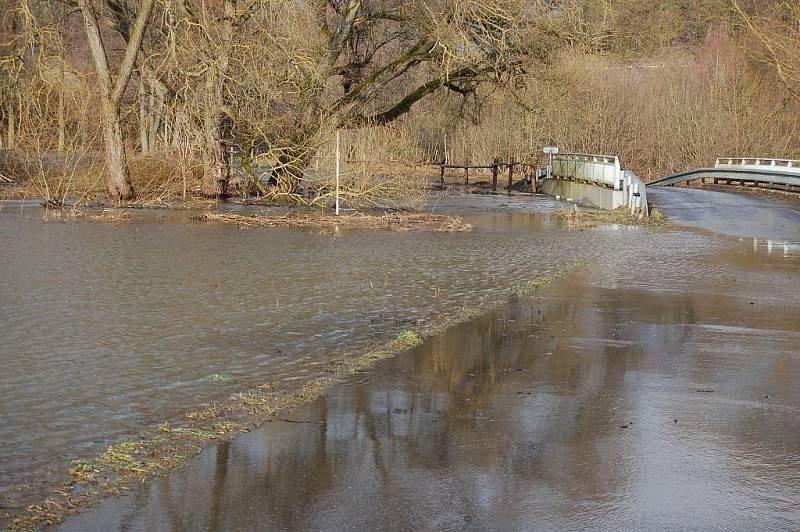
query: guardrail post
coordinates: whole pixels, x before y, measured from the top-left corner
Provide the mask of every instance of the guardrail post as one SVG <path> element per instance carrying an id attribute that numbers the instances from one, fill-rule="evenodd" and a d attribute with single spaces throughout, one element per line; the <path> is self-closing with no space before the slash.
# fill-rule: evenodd
<path id="1" fill-rule="evenodd" d="M 624 200 L 626 206 L 630 206 L 631 202 L 632 195 L 631 188 L 631 176 L 626 171 L 624 174 Z"/>
<path id="2" fill-rule="evenodd" d="M 633 187 L 634 181 L 632 176 L 629 176 L 628 183 L 627 195 L 628 197 L 628 206 L 632 208 L 634 203 L 634 195 L 633 197 L 634 192 Z"/>
<path id="3" fill-rule="evenodd" d="M 636 183 L 632 182 L 629 188 L 629 209 L 632 215 L 635 211 L 635 198 L 634 194 L 635 194 Z"/>
<path id="4" fill-rule="evenodd" d="M 469 159 L 467 159 L 465 163 L 464 169 L 465 173 L 465 178 L 464 185 L 467 186 L 469 185 Z"/>

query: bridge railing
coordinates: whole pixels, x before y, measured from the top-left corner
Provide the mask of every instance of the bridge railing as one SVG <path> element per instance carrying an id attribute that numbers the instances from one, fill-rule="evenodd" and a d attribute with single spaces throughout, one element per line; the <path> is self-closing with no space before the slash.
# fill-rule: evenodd
<path id="1" fill-rule="evenodd" d="M 581 180 L 612 188 L 620 191 L 624 185 L 623 180 L 623 175 L 618 156 L 611 156 L 591 154 L 568 153 L 553 155 L 551 173 L 552 177 L 573 180 Z"/>
<path id="2" fill-rule="evenodd" d="M 639 212 L 647 218 L 650 214 L 646 193 L 646 187 L 644 183 L 633 171 L 627 170 L 622 170 L 623 180 L 623 190 L 625 194 L 625 205 L 629 208 L 631 213 Z"/>
<path id="3" fill-rule="evenodd" d="M 640 212 L 645 216 L 649 216 L 645 185 L 634 172 L 622 169 L 618 156 L 572 153 L 560 153 L 552 155 L 549 171 L 538 177 L 545 177 L 548 173 L 551 178 L 582 182 L 613 189 L 615 195 L 622 192 L 622 204 L 633 212 Z"/>
<path id="4" fill-rule="evenodd" d="M 717 158 L 714 166 L 716 169 L 743 170 L 778 171 L 784 173 L 788 173 L 800 175 L 800 161 L 787 159 L 761 158 Z"/>

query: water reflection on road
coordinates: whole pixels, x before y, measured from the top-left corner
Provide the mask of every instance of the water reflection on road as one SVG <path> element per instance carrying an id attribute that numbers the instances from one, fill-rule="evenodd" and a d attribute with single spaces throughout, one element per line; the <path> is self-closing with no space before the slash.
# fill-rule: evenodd
<path id="1" fill-rule="evenodd" d="M 691 259 L 665 244 L 653 253 L 652 268 L 644 268 L 640 249 L 638 267 L 626 267 L 625 257 L 582 270 L 532 298 L 514 299 L 499 311 L 453 329 L 408 354 L 383 363 L 376 372 L 356 378 L 301 411 L 228 443 L 209 448 L 185 470 L 155 481 L 122 498 L 108 500 L 63 524 L 62 530 L 275 529 L 367 530 L 696 529 L 787 529 L 800 527 L 800 297 L 797 287 L 800 257 L 775 254 L 742 240 Z M 679 243 L 691 237 L 676 232 L 669 241 Z"/>
<path id="2" fill-rule="evenodd" d="M 45 497 L 66 475 L 71 460 L 94 457 L 106 446 L 154 429 L 163 422 L 181 420 L 186 413 L 270 380 L 288 388 L 327 374 L 332 354 L 362 350 L 377 340 L 387 340 L 415 323 L 504 298 L 508 288 L 522 280 L 546 276 L 578 260 L 607 269 L 655 241 L 668 250 L 678 245 L 671 235 L 636 230 L 564 231 L 548 215 L 558 204 L 545 198 L 462 196 L 433 201 L 436 211 L 461 213 L 478 226 L 472 234 L 345 232 L 338 235 L 281 228 L 247 231 L 228 226 L 191 223 L 185 213 L 155 211 L 143 220 L 122 224 L 41 222 L 42 209 L 8 205 L 0 211 L 0 438 L 0 528 L 5 508 L 22 508 Z M 682 248 L 700 251 L 716 244 L 710 238 L 694 235 L 680 241 Z M 225 375 L 224 383 L 215 382 L 212 375 Z"/>

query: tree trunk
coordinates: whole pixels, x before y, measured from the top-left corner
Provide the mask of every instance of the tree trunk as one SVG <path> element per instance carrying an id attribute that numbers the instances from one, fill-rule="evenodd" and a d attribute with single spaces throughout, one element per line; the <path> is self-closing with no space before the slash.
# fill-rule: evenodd
<path id="1" fill-rule="evenodd" d="M 183 106 L 176 106 L 170 134 L 171 144 L 173 149 L 177 150 L 181 148 L 183 143 L 188 144 L 188 138 L 187 140 L 189 119 Z"/>
<path id="2" fill-rule="evenodd" d="M 65 101 L 64 88 L 62 84 L 59 94 L 58 121 L 58 151 L 63 153 L 66 148 L 66 132 Z"/>
<path id="3" fill-rule="evenodd" d="M 207 68 L 205 83 L 205 105 L 203 125 L 204 139 L 204 177 L 202 187 L 203 196 L 211 197 L 226 197 L 230 172 L 225 156 L 221 132 L 224 105 L 223 88 L 222 84 L 228 69 L 229 59 L 227 47 L 233 38 L 233 27 L 232 23 L 236 0 L 223 0 L 223 8 L 225 15 L 222 20 L 223 27 L 222 32 L 224 38 L 221 45 L 216 54 L 216 61 Z"/>
<path id="4" fill-rule="evenodd" d="M 215 67 L 210 67 L 206 74 L 206 101 L 203 125 L 204 141 L 203 161 L 204 165 L 204 177 L 202 187 L 203 195 L 209 197 L 224 197 L 227 193 L 227 186 L 229 173 L 224 154 L 220 132 L 220 126 L 222 115 L 221 110 L 223 106 L 222 93 Z"/>
<path id="5" fill-rule="evenodd" d="M 15 116 L 13 106 L 9 104 L 7 115 L 8 126 L 7 131 L 7 149 L 11 150 L 15 149 L 16 134 L 15 125 Z"/>
<path id="6" fill-rule="evenodd" d="M 138 92 L 139 108 L 139 140 L 141 153 L 146 154 L 150 151 L 150 125 L 149 127 L 151 109 L 149 109 L 148 92 L 145 87 L 143 76 L 140 69 L 140 75 Z"/>
<path id="7" fill-rule="evenodd" d="M 101 108 L 106 155 L 107 169 L 109 173 L 107 181 L 107 188 L 109 197 L 115 200 L 123 200 L 133 198 L 134 192 L 128 170 L 120 120 L 119 107 L 112 102 L 103 102 Z"/>
<path id="8" fill-rule="evenodd" d="M 151 80 L 150 101 L 150 107 L 151 119 L 149 125 L 150 129 L 148 135 L 150 142 L 150 148 L 155 149 L 159 136 L 159 132 L 162 128 L 162 123 L 166 126 L 165 116 L 166 111 L 165 106 L 165 92 L 158 81 Z M 162 141 L 163 144 L 168 144 L 165 131 Z"/>
<path id="9" fill-rule="evenodd" d="M 133 197 L 134 192 L 128 171 L 120 118 L 120 105 L 142 42 L 148 19 L 154 4 L 154 0 L 142 0 L 121 65 L 116 76 L 112 77 L 96 14 L 88 0 L 78 0 L 78 4 L 84 19 L 89 47 L 94 61 L 100 87 L 101 107 L 108 173 L 107 186 L 110 199 L 114 201 L 126 200 Z"/>

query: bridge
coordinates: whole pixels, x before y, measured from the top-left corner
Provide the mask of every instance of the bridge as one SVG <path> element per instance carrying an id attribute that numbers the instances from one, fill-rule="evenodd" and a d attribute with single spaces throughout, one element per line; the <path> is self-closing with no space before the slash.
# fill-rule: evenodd
<path id="1" fill-rule="evenodd" d="M 800 188 L 800 161 L 785 159 L 755 158 L 717 158 L 713 168 L 700 168 L 674 174 L 650 182 L 647 186 L 667 186 L 699 180 L 704 183 L 709 180 L 716 184 L 737 184 L 743 186 L 765 186 L 771 189 L 782 189 L 786 191 L 793 191 Z"/>
<path id="2" fill-rule="evenodd" d="M 645 186 L 639 177 L 631 171 L 622 168 L 618 156 L 574 153 L 558 153 L 557 148 L 548 148 L 544 151 L 550 155 L 550 160 L 546 168 L 542 169 L 537 177 L 540 178 L 539 188 L 546 194 L 559 197 L 600 208 L 613 210 L 623 207 L 629 208 L 632 213 L 640 212 L 645 216 L 649 215 Z"/>

